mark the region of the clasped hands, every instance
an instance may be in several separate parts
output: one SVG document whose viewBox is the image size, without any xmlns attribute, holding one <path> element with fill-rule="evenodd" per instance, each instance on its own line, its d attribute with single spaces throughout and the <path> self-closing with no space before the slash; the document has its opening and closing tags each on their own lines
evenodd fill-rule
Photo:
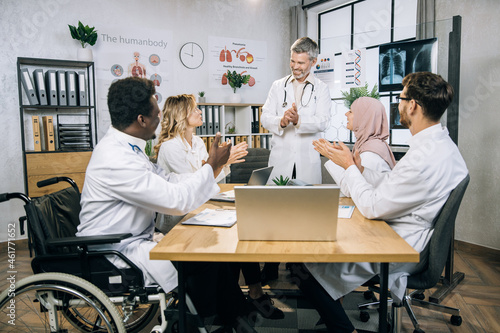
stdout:
<svg viewBox="0 0 500 333">
<path fill-rule="evenodd" d="M 293 103 L 291 108 L 287 109 L 284 113 L 282 119 L 281 117 L 280 125 L 283 129 L 284 128 L 290 123 L 294 124 L 292 125 L 297 125 L 299 118 L 298 112 L 295 103 Z"/>
<path fill-rule="evenodd" d="M 358 150 L 353 154 L 347 146 L 342 142 L 335 142 L 331 143 L 324 139 L 313 140 L 314 149 L 324 156 L 331 160 L 331 161 L 345 169 L 355 164 L 362 173 L 364 169 L 361 164 L 361 160 L 360 155 Z"/>
</svg>

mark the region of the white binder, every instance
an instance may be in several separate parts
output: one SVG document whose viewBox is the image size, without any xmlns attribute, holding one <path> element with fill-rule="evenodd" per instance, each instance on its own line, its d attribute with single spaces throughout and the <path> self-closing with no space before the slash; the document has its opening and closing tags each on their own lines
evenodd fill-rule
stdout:
<svg viewBox="0 0 500 333">
<path fill-rule="evenodd" d="M 47 95 L 48 103 L 50 105 L 58 105 L 57 85 L 56 72 L 55 70 L 47 70 L 45 74 L 45 79 Z"/>
<path fill-rule="evenodd" d="M 37 69 L 33 71 L 33 73 L 35 88 L 38 96 L 39 104 L 42 105 L 46 105 L 48 104 L 47 99 L 47 91 L 45 85 L 45 80 L 44 76 L 43 71 L 42 69 Z"/>
<path fill-rule="evenodd" d="M 83 106 L 88 106 L 88 102 L 87 97 L 88 96 L 87 91 L 87 87 L 85 73 L 84 71 L 80 71 L 77 73 L 78 79 L 78 105 Z"/>
<path fill-rule="evenodd" d="M 21 71 L 21 81 L 29 102 L 32 105 L 38 105 L 39 103 L 38 98 L 35 91 L 34 85 L 29 72 L 27 68 L 22 68 Z"/>
</svg>

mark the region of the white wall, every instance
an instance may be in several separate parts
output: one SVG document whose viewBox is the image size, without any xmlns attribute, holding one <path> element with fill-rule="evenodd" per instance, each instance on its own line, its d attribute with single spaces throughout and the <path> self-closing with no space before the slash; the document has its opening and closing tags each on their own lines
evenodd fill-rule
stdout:
<svg viewBox="0 0 500 333">
<path fill-rule="evenodd" d="M 24 192 L 16 67 L 17 57 L 30 57 L 56 59 L 75 59 L 78 43 L 69 36 L 68 24 L 76 25 L 79 20 L 99 30 L 100 26 L 112 27 L 126 34 L 135 28 L 172 30 L 176 53 L 186 41 L 196 41 L 206 50 L 209 36 L 230 37 L 267 42 L 268 61 L 265 88 L 249 96 L 242 96 L 242 102 L 255 103 L 264 103 L 269 88 L 273 80 L 283 76 L 289 71 L 288 66 L 290 39 L 290 7 L 299 3 L 298 0 L 182 0 L 105 1 L 99 0 L 84 1 L 56 0 L 0 0 L 0 37 L 2 47 L 0 51 L 0 113 L 4 120 L 0 125 L 0 134 L 3 139 L 3 149 L 0 167 L 0 192 Z M 208 102 L 220 102 L 228 93 L 219 89 L 208 89 L 208 60 L 197 70 L 186 70 L 175 56 L 172 94 L 195 93 L 202 90 L 206 91 Z M 8 203 L 0 203 L 0 242 L 7 240 L 7 225 L 16 221 L 23 213 L 22 204 L 12 201 Z"/>
<path fill-rule="evenodd" d="M 459 14 L 462 18 L 461 67 L 460 90 L 459 148 L 467 164 L 471 176 L 471 180 L 460 209 L 456 227 L 456 239 L 500 250 L 500 200 L 500 176 L 499 171 L 500 159 L 499 138 L 500 118 L 498 114 L 500 98 L 500 37 L 497 33 L 500 29 L 498 14 L 500 10 L 500 2 L 496 0 L 436 0 L 436 20 L 447 19 Z"/>
</svg>

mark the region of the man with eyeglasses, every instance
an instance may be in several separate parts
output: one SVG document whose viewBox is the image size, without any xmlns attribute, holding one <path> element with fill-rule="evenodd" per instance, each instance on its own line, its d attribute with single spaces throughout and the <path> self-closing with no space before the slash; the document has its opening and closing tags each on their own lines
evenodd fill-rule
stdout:
<svg viewBox="0 0 500 333">
<path fill-rule="evenodd" d="M 404 89 L 398 98 L 401 124 L 410 129 L 412 137 L 409 141 L 409 150 L 390 172 L 381 174 L 367 168 L 363 170 L 347 146 L 341 142 L 331 144 L 325 140 L 318 140 L 314 142 L 315 149 L 343 168 L 345 172 L 342 180 L 333 172 L 333 178 L 342 182 L 349 188 L 352 199 L 361 213 L 367 218 L 384 220 L 417 251 L 424 254 L 421 258 L 426 258 L 425 250 L 433 232 L 433 221 L 448 198 L 450 193 L 468 174 L 466 165 L 457 147 L 448 134 L 448 130 L 440 125 L 440 118 L 453 99 L 453 88 L 441 76 L 427 72 L 419 72 L 407 75 L 403 80 Z M 379 273 L 380 265 L 373 263 L 337 263 L 331 264 L 309 263 L 292 265 L 292 273 L 297 279 L 299 287 L 315 306 L 326 324 L 328 331 L 337 332 L 353 332 L 354 327 L 346 315 L 339 300 L 343 296 L 352 291 Z M 389 288 L 394 298 L 400 301 L 405 291 L 407 275 L 415 271 L 418 263 L 394 263 L 390 265 Z"/>
</svg>

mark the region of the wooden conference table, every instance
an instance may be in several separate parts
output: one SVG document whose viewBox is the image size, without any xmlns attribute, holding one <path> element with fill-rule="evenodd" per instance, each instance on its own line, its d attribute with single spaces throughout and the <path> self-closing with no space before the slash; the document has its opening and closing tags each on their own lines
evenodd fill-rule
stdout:
<svg viewBox="0 0 500 333">
<path fill-rule="evenodd" d="M 180 331 L 184 333 L 185 323 L 185 289 L 182 262 L 191 261 L 224 262 L 322 262 L 326 263 L 337 262 L 381 262 L 381 300 L 387 300 L 389 262 L 419 262 L 419 253 L 415 250 L 383 221 L 365 219 L 356 207 L 350 220 L 339 218 L 338 224 L 337 241 L 333 242 L 266 241 L 239 241 L 237 233 L 237 223 L 230 228 L 186 225 L 177 224 L 151 251 L 149 256 L 153 260 L 168 260 L 181 262 L 178 269 L 179 287 L 179 309 L 181 313 L 179 324 Z M 234 209 L 234 203 L 209 201 L 205 204 L 185 217 L 186 220 L 207 208 L 213 208 Z M 379 317 L 379 332 L 387 332 L 387 302 L 381 302 Z M 347 205 L 353 205 L 351 198 L 340 198 L 340 204 Z M 221 184 L 221 191 L 231 190 L 235 184 Z"/>
</svg>

